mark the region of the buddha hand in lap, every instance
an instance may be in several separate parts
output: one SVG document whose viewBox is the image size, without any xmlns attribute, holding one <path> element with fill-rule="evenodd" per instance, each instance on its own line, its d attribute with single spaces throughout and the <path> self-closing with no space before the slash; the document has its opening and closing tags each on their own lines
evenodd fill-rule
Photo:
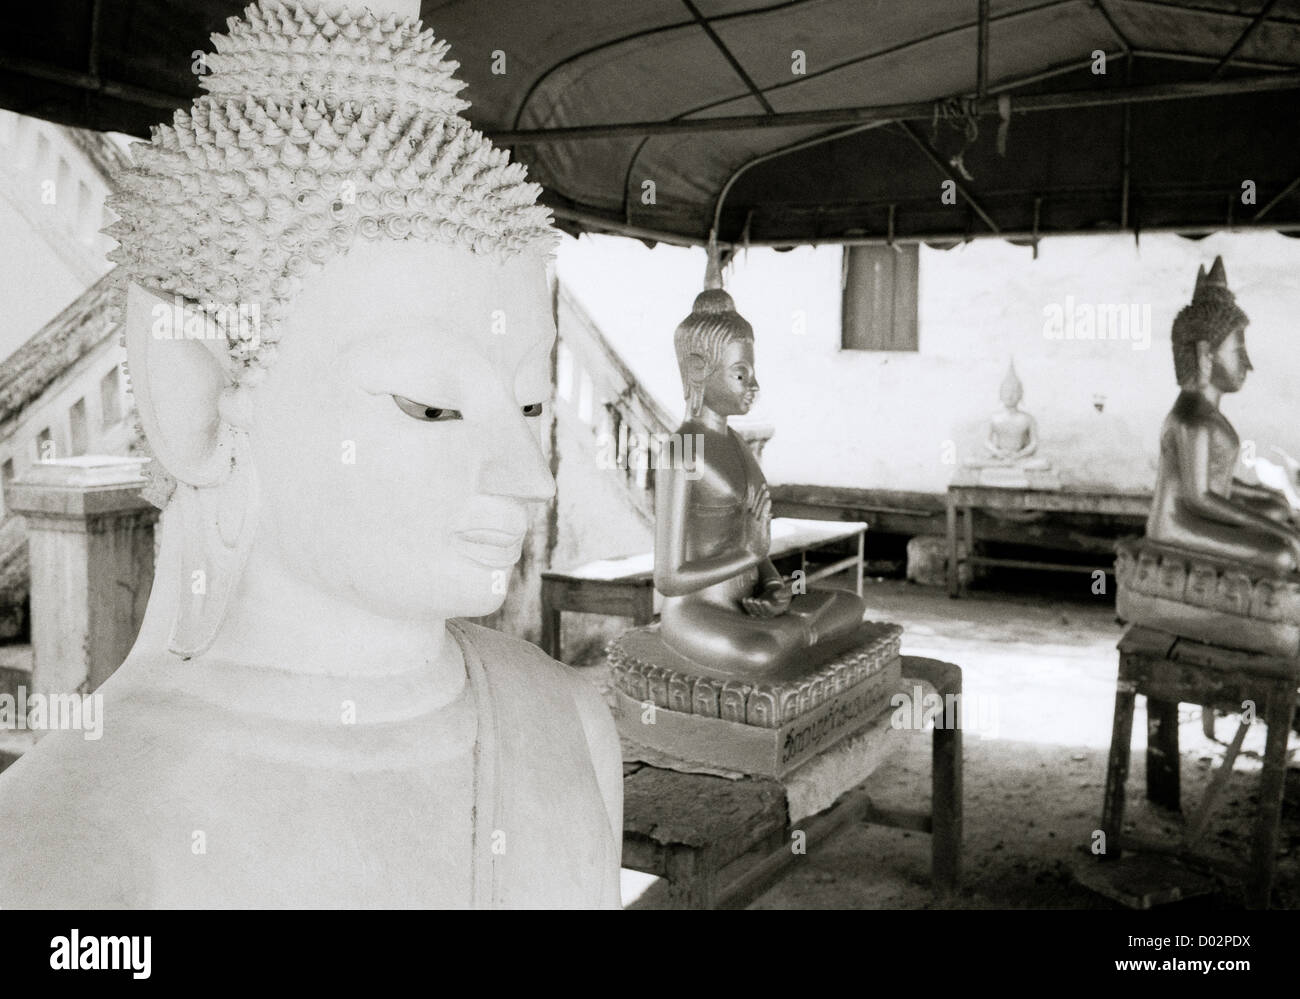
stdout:
<svg viewBox="0 0 1300 999">
<path fill-rule="evenodd" d="M 1294 572 L 1300 564 L 1300 534 L 1283 491 L 1233 478 L 1240 444 L 1237 433 L 1218 407 L 1223 394 L 1240 390 L 1251 367 L 1243 338 L 1248 319 L 1227 286 L 1222 260 L 1217 258 L 1209 274 L 1199 271 L 1192 303 L 1175 318 L 1172 337 L 1175 368 L 1181 391 L 1161 431 L 1159 471 L 1146 533 L 1149 540 L 1232 561 L 1269 572 Z"/>
<path fill-rule="evenodd" d="M 661 638 L 672 650 L 713 673 L 753 678 L 770 677 L 814 660 L 814 652 L 852 634 L 862 622 L 865 606 L 854 593 L 828 589 L 796 594 L 770 561 L 770 495 L 760 467 L 744 441 L 727 424 L 727 417 L 748 413 L 758 390 L 754 367 L 752 326 L 736 312 L 730 296 L 713 279 L 697 298 L 692 313 L 677 329 L 674 340 L 689 412 L 675 437 L 695 435 L 697 463 L 688 475 L 668 442 L 659 461 L 656 483 L 655 587 L 665 596 L 661 616 Z"/>
</svg>

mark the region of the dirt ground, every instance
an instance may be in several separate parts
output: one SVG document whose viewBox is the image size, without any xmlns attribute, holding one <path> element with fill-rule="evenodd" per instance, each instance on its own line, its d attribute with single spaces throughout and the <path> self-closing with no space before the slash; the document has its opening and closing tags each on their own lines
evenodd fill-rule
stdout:
<svg viewBox="0 0 1300 999">
<path fill-rule="evenodd" d="M 1120 627 L 1113 618 L 1113 597 L 1065 591 L 1012 594 L 973 591 L 957 601 L 934 589 L 890 580 L 869 585 L 866 596 L 880 618 L 904 625 L 903 653 L 941 658 L 963 667 L 965 692 L 963 885 L 957 893 L 938 898 L 929 886 L 929 835 L 865 825 L 851 825 L 797 859 L 788 874 L 753 905 L 757 908 L 1111 908 L 1117 904 L 1080 885 L 1073 872 L 1096 861 L 1089 849 L 1099 823 L 1112 718 Z M 1145 705 L 1140 697 L 1135 718 L 1126 825 L 1149 836 L 1175 837 L 1195 809 L 1236 728 L 1236 718 L 1219 718 L 1214 742 L 1203 737 L 1199 707 L 1184 704 L 1179 712 L 1183 814 L 1151 806 L 1144 798 Z M 1264 726 L 1252 727 L 1200 847 L 1243 862 L 1248 850 Z M 899 750 L 865 785 L 880 805 L 917 806 L 929 800 L 929 732 L 899 732 Z M 1274 900 L 1276 907 L 1300 909 L 1300 772 L 1294 768 L 1297 739 L 1293 737 Z M 1192 907 L 1237 907 L 1241 902 L 1230 889 L 1177 904 Z M 642 891 L 648 879 L 629 872 L 624 879 L 625 902 Z"/>
</svg>

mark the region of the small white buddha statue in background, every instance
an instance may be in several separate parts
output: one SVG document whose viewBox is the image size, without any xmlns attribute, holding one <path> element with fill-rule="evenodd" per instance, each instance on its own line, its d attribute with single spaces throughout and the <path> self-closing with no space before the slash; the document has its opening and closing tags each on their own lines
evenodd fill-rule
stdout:
<svg viewBox="0 0 1300 999">
<path fill-rule="evenodd" d="M 998 391 L 1002 407 L 990 417 L 983 446 L 987 456 L 964 462 L 955 481 L 965 484 L 976 483 L 983 485 L 1026 488 L 1032 485 L 1036 487 L 1055 487 L 1059 484 L 1049 462 L 1040 457 L 1035 457 L 1039 444 L 1037 420 L 1019 407 L 1024 393 L 1012 359 Z"/>
<path fill-rule="evenodd" d="M 1029 458 L 1036 452 L 1038 445 L 1037 422 L 1033 416 L 1018 408 L 1023 396 L 1023 387 L 1011 361 L 1000 387 L 999 393 L 1002 409 L 994 413 L 990 419 L 985 447 L 993 462 L 1001 464 L 1017 463 Z"/>
<path fill-rule="evenodd" d="M 139 146 L 115 210 L 128 363 L 140 419 L 156 460 L 174 480 L 147 617 L 128 660 L 103 687 L 103 738 L 52 732 L 0 777 L 0 907 L 618 907 L 623 772 L 614 722 L 595 688 L 527 642 L 452 619 L 490 614 L 501 605 L 525 536 L 527 503 L 550 498 L 555 486 L 538 437 L 555 332 L 546 270 L 555 235 L 532 183 L 464 119 L 445 45 L 420 28 L 415 0 L 382 0 L 331 7 L 263 0 L 216 39 L 204 96 Z M 178 301 L 196 332 L 213 306 L 255 304 L 258 323 L 192 339 L 158 328 Z"/>
</svg>

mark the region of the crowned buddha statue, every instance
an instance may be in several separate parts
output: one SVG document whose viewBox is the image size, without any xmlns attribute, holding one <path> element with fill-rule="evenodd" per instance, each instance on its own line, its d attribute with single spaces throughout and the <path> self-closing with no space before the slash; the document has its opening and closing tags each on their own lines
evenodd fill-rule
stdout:
<svg viewBox="0 0 1300 999">
<path fill-rule="evenodd" d="M 1240 480 L 1235 474 L 1240 450 L 1239 436 L 1219 408 L 1223 394 L 1240 391 L 1251 368 L 1244 337 L 1248 319 L 1228 287 L 1222 258 L 1216 258 L 1209 272 L 1199 268 L 1192 300 L 1175 318 L 1172 331 L 1173 362 L 1180 392 L 1161 429 L 1157 477 L 1144 540 L 1120 545 L 1117 572 L 1119 584 L 1118 606 L 1120 617 L 1196 639 L 1244 649 L 1295 655 L 1300 649 L 1300 534 L 1285 489 Z"/>
<path fill-rule="evenodd" d="M 748 413 L 757 395 L 753 330 L 722 286 L 716 248 L 711 243 L 705 290 L 696 297 L 691 314 L 676 328 L 674 343 L 686 401 L 685 420 L 665 444 L 656 464 L 654 586 L 663 597 L 659 624 L 626 633 L 610 645 L 609 655 L 621 700 L 620 727 L 633 743 L 654 748 L 656 764 L 691 769 L 697 765 L 776 776 L 818 748 L 792 731 L 814 712 L 837 716 L 817 730 L 823 746 L 871 719 L 869 708 L 899 673 L 899 627 L 865 620 L 866 605 L 856 593 L 786 580 L 771 561 L 771 498 L 756 457 L 727 419 Z M 635 703 L 665 707 L 646 725 Z M 681 462 L 682 441 L 693 440 L 694 464 Z"/>
<path fill-rule="evenodd" d="M 622 759 L 612 717 L 593 686 L 528 643 L 460 620 L 498 610 L 525 540 L 528 505 L 551 498 L 555 486 L 539 438 L 555 332 L 546 270 L 556 234 L 524 171 L 468 124 L 446 44 L 420 25 L 416 0 L 329 4 L 262 0 L 215 38 L 201 97 L 139 145 L 115 203 L 118 275 L 131 386 L 166 501 L 156 576 L 142 630 L 127 660 L 103 686 L 103 738 L 52 732 L 0 777 L 0 907 L 618 907 Z M 207 321 L 236 303 L 241 322 Z"/>
</svg>

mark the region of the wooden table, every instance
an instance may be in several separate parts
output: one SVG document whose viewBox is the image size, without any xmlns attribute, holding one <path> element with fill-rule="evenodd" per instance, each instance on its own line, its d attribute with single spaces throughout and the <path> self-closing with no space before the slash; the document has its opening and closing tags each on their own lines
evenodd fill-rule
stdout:
<svg viewBox="0 0 1300 999">
<path fill-rule="evenodd" d="M 560 658 L 562 634 L 561 612 L 573 611 L 631 618 L 636 625 L 649 624 L 655 617 L 655 593 L 653 581 L 653 556 L 652 552 L 593 562 L 566 571 L 548 570 L 541 572 L 542 649 L 555 658 Z M 831 576 L 848 568 L 856 568 L 856 590 L 862 595 L 865 523 L 787 518 L 774 518 L 771 522 L 771 542 L 770 557 L 774 560 L 799 552 L 806 581 L 810 582 Z M 807 572 L 807 553 L 818 548 L 857 537 L 857 554 Z"/>
<path fill-rule="evenodd" d="M 947 492 L 946 517 L 948 557 L 947 562 L 947 578 L 950 597 L 959 597 L 963 591 L 960 569 L 962 564 L 999 566 L 1013 568 L 1077 572 L 1113 571 L 1113 561 L 1103 565 L 1082 565 L 1033 560 L 998 558 L 975 555 L 974 510 L 1030 512 L 1054 512 L 1124 516 L 1146 519 L 1149 512 L 1152 498 L 1149 492 L 1122 491 L 1103 486 L 1076 484 L 1056 489 L 1040 489 L 975 485 L 950 485 Z M 958 544 L 958 515 L 962 513 L 966 553 L 961 557 Z"/>
<path fill-rule="evenodd" d="M 1275 865 L 1284 786 L 1287 742 L 1295 713 L 1300 661 L 1233 650 L 1185 639 L 1142 626 L 1132 626 L 1121 639 L 1116 698 L 1101 828 L 1105 836 L 1105 861 L 1120 859 L 1123 845 L 1142 852 L 1173 855 L 1197 865 L 1235 876 L 1246 883 L 1248 905 L 1259 908 L 1268 907 Z M 1148 740 L 1148 797 L 1177 810 L 1179 806 L 1177 704 L 1188 702 L 1241 714 L 1245 702 L 1253 702 L 1256 717 L 1267 724 L 1266 748 L 1258 788 L 1258 805 L 1249 864 L 1231 864 L 1193 852 L 1198 837 L 1203 833 L 1240 747 L 1248 722 L 1243 721 L 1221 767 L 1212 778 L 1197 813 L 1187 822 L 1187 840 L 1179 845 L 1122 833 L 1136 694 L 1146 695 L 1152 730 Z"/>
<path fill-rule="evenodd" d="M 930 833 L 932 837 L 932 881 L 941 891 L 955 888 L 960 878 L 962 822 L 962 759 L 960 730 L 937 728 L 933 729 L 932 798 L 930 810 L 885 809 L 875 805 L 861 787 L 851 790 L 826 811 L 790 824 L 784 786 L 769 778 L 730 779 L 672 771 L 644 764 L 625 764 L 623 867 L 666 879 L 652 886 L 632 908 L 743 908 L 768 889 L 799 856 L 791 848 L 795 827 L 804 834 L 808 850 L 851 822 L 864 822 Z M 961 669 L 952 664 L 922 657 L 902 656 L 902 676 L 933 685 L 941 696 L 961 694 Z M 895 732 L 885 724 L 881 737 L 894 738 Z"/>
</svg>

